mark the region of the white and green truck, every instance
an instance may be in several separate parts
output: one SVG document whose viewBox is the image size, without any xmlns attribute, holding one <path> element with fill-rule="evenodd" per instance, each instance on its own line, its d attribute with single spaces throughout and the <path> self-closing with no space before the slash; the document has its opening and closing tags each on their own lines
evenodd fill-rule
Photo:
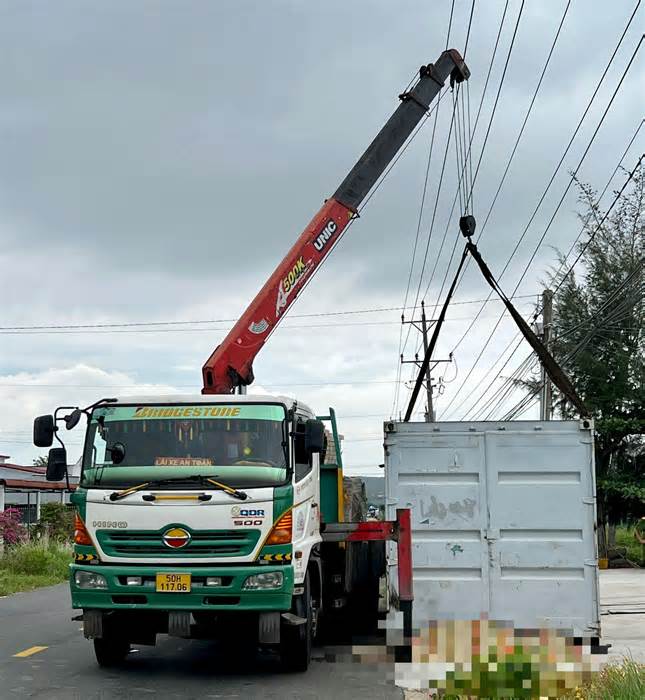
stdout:
<svg viewBox="0 0 645 700">
<path fill-rule="evenodd" d="M 155 644 L 158 635 L 236 640 L 251 648 L 263 645 L 277 649 L 284 665 L 294 670 L 306 670 L 321 620 L 350 606 L 354 618 L 377 624 L 379 579 L 385 574 L 383 540 L 362 542 L 358 526 L 337 527 L 344 520 L 342 461 L 320 462 L 325 451 L 340 456 L 340 449 L 327 450 L 324 423 L 305 405 L 282 396 L 194 396 L 108 398 L 84 409 L 63 408 L 34 420 L 34 443 L 43 447 L 60 438 L 60 426 L 74 427 L 84 416 L 87 420 L 80 481 L 72 497 L 76 515 L 70 582 L 73 608 L 81 610 L 85 636 L 93 640 L 98 664 L 111 666 L 124 660 L 133 644 Z M 47 477 L 56 481 L 65 478 L 67 457 L 64 446 L 50 449 Z M 338 437 L 333 410 L 326 418 L 337 449 Z M 326 528 L 332 541 L 323 541 Z"/>
</svg>

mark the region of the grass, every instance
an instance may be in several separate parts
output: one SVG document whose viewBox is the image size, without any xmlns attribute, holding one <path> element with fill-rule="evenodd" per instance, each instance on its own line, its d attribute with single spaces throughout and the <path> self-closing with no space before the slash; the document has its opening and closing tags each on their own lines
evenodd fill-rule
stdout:
<svg viewBox="0 0 645 700">
<path fill-rule="evenodd" d="M 566 696 L 567 698 L 583 700 L 642 700 L 645 696 L 645 665 L 637 663 L 630 659 L 625 659 L 620 663 L 610 663 L 589 683 L 576 689 L 573 693 Z"/>
<path fill-rule="evenodd" d="M 33 590 L 40 587 L 57 584 L 67 580 L 69 573 L 68 566 L 71 561 L 71 547 L 44 539 L 27 542 L 11 547 L 6 547 L 4 556 L 0 560 L 0 595 L 4 596 L 23 591 Z"/>
<path fill-rule="evenodd" d="M 645 546 L 639 543 L 634 536 L 634 530 L 633 526 L 628 527 L 620 526 L 616 530 L 616 545 L 621 548 L 624 547 L 627 551 L 626 555 L 627 559 L 640 566 L 645 568 Z"/>
</svg>

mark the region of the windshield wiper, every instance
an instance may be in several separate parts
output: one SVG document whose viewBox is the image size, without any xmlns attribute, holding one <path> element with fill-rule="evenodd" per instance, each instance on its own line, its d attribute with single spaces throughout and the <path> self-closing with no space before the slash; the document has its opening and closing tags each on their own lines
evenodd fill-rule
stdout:
<svg viewBox="0 0 645 700">
<path fill-rule="evenodd" d="M 232 496 L 241 500 L 245 500 L 249 497 L 246 493 L 228 485 L 205 476 L 197 475 L 191 476 L 183 476 L 171 478 L 152 480 L 120 491 L 116 491 L 110 494 L 109 498 L 112 502 L 118 500 L 143 489 L 150 486 L 157 486 L 182 482 L 197 482 L 202 485 L 207 484 L 213 485 Z"/>
</svg>

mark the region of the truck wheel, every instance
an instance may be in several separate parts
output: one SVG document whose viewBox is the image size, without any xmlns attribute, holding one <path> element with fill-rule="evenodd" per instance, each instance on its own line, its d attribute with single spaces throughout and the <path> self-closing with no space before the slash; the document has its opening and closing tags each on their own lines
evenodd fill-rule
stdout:
<svg viewBox="0 0 645 700">
<path fill-rule="evenodd" d="M 280 636 L 280 659 L 284 669 L 294 672 L 303 672 L 307 670 L 311 659 L 312 639 L 313 635 L 312 612 L 312 603 L 309 576 L 305 577 L 303 594 L 294 598 L 294 602 L 291 613 L 307 620 L 305 624 L 294 626 L 282 622 Z"/>
<path fill-rule="evenodd" d="M 97 662 L 100 667 L 107 668 L 117 666 L 123 662 L 130 651 L 130 644 L 128 640 L 110 635 L 101 639 L 94 639 L 94 649 Z"/>
</svg>

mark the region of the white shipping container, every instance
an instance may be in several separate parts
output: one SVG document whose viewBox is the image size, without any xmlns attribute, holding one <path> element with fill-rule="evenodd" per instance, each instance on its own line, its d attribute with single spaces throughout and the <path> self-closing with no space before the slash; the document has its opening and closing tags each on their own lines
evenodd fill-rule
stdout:
<svg viewBox="0 0 645 700">
<path fill-rule="evenodd" d="M 412 508 L 413 598 L 413 622 L 416 627 L 431 620 L 451 619 L 468 620 L 487 615 L 489 619 L 510 622 L 517 628 L 553 627 L 571 630 L 577 635 L 600 636 L 596 534 L 595 482 L 593 448 L 593 425 L 590 421 L 510 422 L 385 423 L 385 482 L 387 519 L 394 520 L 396 508 Z M 396 584 L 396 548 L 388 548 L 389 580 Z"/>
</svg>

